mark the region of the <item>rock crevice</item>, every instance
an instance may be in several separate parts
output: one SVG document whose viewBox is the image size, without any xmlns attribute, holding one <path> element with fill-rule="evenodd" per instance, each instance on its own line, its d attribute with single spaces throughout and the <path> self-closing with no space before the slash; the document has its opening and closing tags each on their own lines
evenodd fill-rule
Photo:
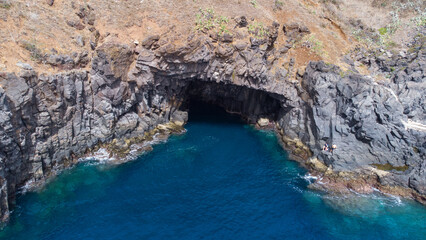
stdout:
<svg viewBox="0 0 426 240">
<path fill-rule="evenodd" d="M 416 55 L 420 65 L 412 67 L 421 70 L 422 78 L 404 77 L 404 73 L 396 73 L 392 83 L 385 85 L 379 84 L 372 78 L 353 73 L 343 77 L 338 67 L 320 62 L 311 62 L 307 67 L 300 82 L 292 80 L 282 73 L 287 71 L 268 59 L 274 55 L 273 38 L 260 42 L 244 43 L 218 42 L 204 36 L 191 36 L 182 48 L 177 46 L 156 36 L 139 47 L 132 47 L 116 43 L 106 43 L 96 49 L 89 71 L 76 70 L 50 75 L 39 75 L 31 70 L 23 70 L 18 74 L 0 73 L 0 206 L 2 219 L 6 220 L 16 194 L 27 182 L 41 182 L 56 171 L 76 163 L 76 159 L 100 144 L 110 142 L 116 139 L 128 139 L 142 136 L 159 125 L 172 121 L 182 123 L 186 121 L 185 105 L 189 99 L 196 98 L 217 104 L 232 112 L 237 112 L 250 122 L 255 123 L 262 117 L 274 122 L 285 145 L 290 149 L 290 153 L 309 166 L 309 158 L 314 157 L 324 166 L 323 170 L 338 172 L 365 172 L 376 164 L 389 164 L 393 166 L 408 166 L 404 171 L 391 171 L 387 174 L 378 176 L 379 184 L 412 189 L 417 196 L 426 196 L 425 156 L 426 152 L 426 132 L 406 128 L 403 123 L 411 119 L 426 124 L 424 87 L 418 88 L 419 83 L 425 85 L 423 54 Z M 333 154 L 320 150 L 325 143 L 337 144 L 338 148 Z"/>
</svg>

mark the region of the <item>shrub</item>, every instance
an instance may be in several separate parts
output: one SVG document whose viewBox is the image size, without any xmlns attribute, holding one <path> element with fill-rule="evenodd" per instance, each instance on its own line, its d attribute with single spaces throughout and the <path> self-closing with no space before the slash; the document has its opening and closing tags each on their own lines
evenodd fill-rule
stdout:
<svg viewBox="0 0 426 240">
<path fill-rule="evenodd" d="M 268 29 L 265 28 L 263 23 L 261 22 L 254 22 L 249 25 L 248 26 L 248 32 L 256 38 L 260 38 L 259 39 L 267 37 L 269 34 L 269 33 Z"/>
<path fill-rule="evenodd" d="M 27 42 L 28 41 L 24 41 L 21 43 L 21 47 L 22 47 L 28 51 L 30 52 L 31 59 L 38 62 L 43 61 L 44 57 L 42 51 L 36 47 L 37 46 L 33 43 Z"/>
<path fill-rule="evenodd" d="M 394 170 L 403 172 L 404 171 L 405 171 L 410 167 L 406 165 L 402 166 L 394 166 L 389 163 L 385 163 L 387 164 L 371 164 L 377 168 L 377 169 L 386 171 L 390 171 Z"/>
<path fill-rule="evenodd" d="M 219 35 L 221 35 L 225 33 L 229 33 L 229 31 L 227 28 L 228 22 L 229 24 L 229 20 L 227 17 L 223 16 L 216 16 L 214 10 L 210 8 L 206 8 L 208 9 L 202 9 L 198 10 L 200 11 L 196 16 L 196 29 L 199 31 L 205 31 L 216 30 Z"/>
<path fill-rule="evenodd" d="M 10 9 L 12 5 L 11 4 L 7 2 L 2 2 L 4 3 L 0 3 L 0 8 L 6 9 Z"/>
<path fill-rule="evenodd" d="M 303 37 L 301 41 L 303 45 L 309 48 L 318 55 L 323 57 L 327 55 L 323 49 L 323 42 L 317 39 L 315 35 L 313 34 L 310 35 L 305 35 L 307 36 Z"/>
<path fill-rule="evenodd" d="M 208 8 L 203 10 L 203 9 L 200 8 L 199 13 L 198 12 L 196 16 L 197 20 L 196 25 L 197 30 L 203 31 L 206 30 L 210 30 L 214 28 L 214 13 L 213 9 Z"/>
<path fill-rule="evenodd" d="M 274 0 L 274 5 L 276 9 L 282 10 L 283 5 L 283 1 L 279 0 Z"/>
<path fill-rule="evenodd" d="M 251 0 L 250 3 L 253 7 L 257 8 L 257 1 L 255 0 Z"/>
<path fill-rule="evenodd" d="M 378 30 L 380 34 L 380 35 L 384 36 L 383 35 L 387 34 L 388 31 L 386 27 L 383 27 Z"/>
</svg>

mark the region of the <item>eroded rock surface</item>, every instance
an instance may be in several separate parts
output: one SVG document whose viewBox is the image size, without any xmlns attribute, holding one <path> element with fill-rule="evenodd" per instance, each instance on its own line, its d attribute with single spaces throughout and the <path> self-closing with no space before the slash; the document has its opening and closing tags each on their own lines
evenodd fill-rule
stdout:
<svg viewBox="0 0 426 240">
<path fill-rule="evenodd" d="M 408 65 L 413 66 L 400 71 L 386 84 L 379 83 L 372 78 L 353 73 L 342 76 L 340 68 L 320 62 L 313 62 L 308 65 L 301 81 L 294 81 L 287 77 L 287 69 L 276 65 L 274 60 L 283 53 L 274 49 L 275 31 L 270 31 L 271 35 L 263 39 L 251 39 L 250 43 L 230 39 L 215 40 L 204 35 L 190 36 L 183 46 L 176 46 L 172 40 L 155 36 L 146 39 L 141 46 L 133 47 L 112 42 L 101 45 L 96 50 L 89 70 L 76 70 L 50 75 L 38 75 L 34 70 L 23 70 L 18 74 L 0 73 L 0 199 L 1 217 L 5 221 L 17 191 L 28 182 L 41 182 L 55 171 L 76 163 L 76 158 L 99 144 L 143 135 L 160 124 L 174 121 L 181 126 L 187 119 L 185 104 L 191 96 L 218 104 L 230 111 L 240 113 L 250 122 L 255 123 L 263 117 L 275 122 L 286 145 L 292 146 L 291 153 L 305 160 L 310 157 L 316 157 L 326 171 L 366 171 L 373 166 L 387 164 L 397 167 L 405 166 L 403 171 L 389 170 L 388 174 L 377 176 L 382 185 L 412 188 L 417 194 L 426 195 L 425 157 L 426 153 L 426 133 L 407 127 L 404 123 L 410 120 L 426 124 L 425 105 L 425 83 L 424 64 L 425 58 L 422 47 Z M 320 150 L 325 142 L 338 145 L 334 154 Z M 297 32 L 306 32 L 298 26 Z"/>
</svg>

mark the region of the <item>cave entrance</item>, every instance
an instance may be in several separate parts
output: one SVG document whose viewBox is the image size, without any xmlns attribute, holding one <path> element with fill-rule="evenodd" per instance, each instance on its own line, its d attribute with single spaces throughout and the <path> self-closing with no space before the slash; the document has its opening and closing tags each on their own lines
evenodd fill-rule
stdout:
<svg viewBox="0 0 426 240">
<path fill-rule="evenodd" d="M 276 121 L 281 113 L 281 101 L 276 97 L 267 92 L 240 86 L 228 84 L 221 84 L 213 82 L 194 81 L 190 81 L 185 91 L 184 101 L 181 107 L 181 110 L 188 111 L 189 116 L 205 117 L 223 113 L 223 110 L 218 109 L 219 107 L 232 114 L 239 114 L 247 123 L 256 123 L 261 118 L 266 118 L 272 121 Z"/>
</svg>

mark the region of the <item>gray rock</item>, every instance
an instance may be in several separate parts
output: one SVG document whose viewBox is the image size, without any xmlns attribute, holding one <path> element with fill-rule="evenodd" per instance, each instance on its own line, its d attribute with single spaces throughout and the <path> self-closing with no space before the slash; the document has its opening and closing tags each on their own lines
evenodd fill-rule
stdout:
<svg viewBox="0 0 426 240">
<path fill-rule="evenodd" d="M 240 16 L 242 17 L 238 17 L 235 19 L 238 27 L 242 28 L 243 27 L 247 27 L 248 23 L 247 18 L 244 16 Z"/>
<path fill-rule="evenodd" d="M 206 36 L 193 36 L 185 46 L 177 47 L 168 41 L 159 40 L 159 36 L 151 36 L 134 52 L 132 46 L 108 43 L 98 46 L 90 59 L 88 52 L 75 53 L 72 57 L 53 54 L 46 58 L 49 64 L 61 66 L 83 66 L 91 59 L 91 70 L 72 70 L 61 73 L 38 75 L 24 64 L 20 76 L 10 73 L 0 73 L 0 219 L 7 219 L 9 212 L 9 201 L 13 201 L 16 192 L 29 181 L 40 183 L 54 171 L 73 164 L 72 159 L 81 155 L 89 148 L 115 139 L 122 144 L 124 139 L 142 135 L 159 124 L 171 121 L 186 122 L 188 117 L 184 107 L 189 97 L 195 97 L 220 105 L 229 111 L 239 113 L 252 123 L 256 123 L 259 118 L 265 118 L 275 121 L 286 137 L 300 139 L 318 159 L 334 170 L 341 171 L 361 170 L 376 164 L 390 164 L 394 166 L 408 166 L 406 171 L 392 171 L 378 179 L 383 184 L 413 188 L 417 193 L 425 194 L 425 184 L 426 133 L 409 127 L 406 122 L 426 123 L 424 86 L 426 79 L 424 75 L 425 63 L 424 56 L 420 54 L 402 59 L 397 56 L 390 59 L 385 56 L 379 59 L 366 53 L 358 55 L 356 61 L 361 61 L 378 71 L 389 71 L 396 65 L 389 81 L 383 84 L 355 73 L 341 78 L 339 67 L 321 62 L 313 62 L 308 65 L 301 81 L 291 81 L 287 76 L 291 70 L 282 69 L 269 60 L 274 54 L 274 34 L 262 40 L 251 39 L 251 48 L 239 43 L 233 44 L 220 42 L 213 44 L 213 40 Z M 309 31 L 298 25 L 285 27 L 287 33 L 296 32 L 297 37 Z M 339 146 L 333 154 L 320 151 L 325 142 Z M 294 65 L 295 60 L 291 59 L 289 66 Z"/>
<path fill-rule="evenodd" d="M 33 70 L 32 66 L 30 64 L 26 63 L 19 62 L 15 65 L 25 70 Z"/>
<path fill-rule="evenodd" d="M 284 24 L 282 29 L 283 29 L 284 34 L 289 38 L 293 40 L 298 40 L 302 38 L 306 35 L 309 34 L 310 34 L 310 30 L 305 26 L 297 23 L 291 23 L 289 24 Z"/>
<path fill-rule="evenodd" d="M 158 35 L 151 35 L 153 36 L 149 36 L 143 40 L 141 45 L 146 48 L 149 49 L 153 46 L 153 44 L 157 42 L 160 38 L 160 36 Z"/>
<path fill-rule="evenodd" d="M 75 28 L 78 30 L 82 30 L 86 27 L 78 20 L 67 20 L 66 22 L 68 26 Z"/>
<path fill-rule="evenodd" d="M 75 39 L 78 46 L 83 47 L 84 47 L 85 43 L 85 40 L 83 36 L 79 35 L 75 38 Z"/>
<path fill-rule="evenodd" d="M 228 33 L 224 33 L 221 39 L 223 42 L 228 42 L 228 43 L 233 41 L 233 35 L 232 35 Z"/>
</svg>

